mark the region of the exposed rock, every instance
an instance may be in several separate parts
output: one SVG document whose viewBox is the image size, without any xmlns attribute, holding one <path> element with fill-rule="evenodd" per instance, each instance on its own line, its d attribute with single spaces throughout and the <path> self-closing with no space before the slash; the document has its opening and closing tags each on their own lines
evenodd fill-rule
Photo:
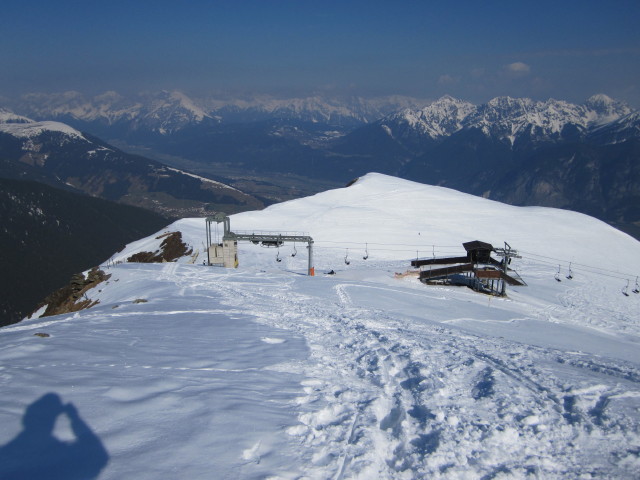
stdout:
<svg viewBox="0 0 640 480">
<path fill-rule="evenodd" d="M 99 303 L 97 300 L 93 301 L 89 300 L 85 294 L 88 290 L 111 277 L 96 267 L 94 267 L 85 278 L 83 274 L 74 274 L 71 279 L 69 284 L 59 289 L 47 296 L 39 307 L 47 305 L 45 312 L 40 316 L 42 317 L 73 312 L 89 308 Z"/>
<path fill-rule="evenodd" d="M 154 263 L 171 262 L 188 255 L 192 255 L 192 249 L 182 241 L 182 233 L 178 231 L 163 234 L 156 238 L 164 238 L 160 246 L 160 251 L 150 252 L 145 251 L 136 253 L 127 258 L 127 262 L 148 263 Z"/>
</svg>

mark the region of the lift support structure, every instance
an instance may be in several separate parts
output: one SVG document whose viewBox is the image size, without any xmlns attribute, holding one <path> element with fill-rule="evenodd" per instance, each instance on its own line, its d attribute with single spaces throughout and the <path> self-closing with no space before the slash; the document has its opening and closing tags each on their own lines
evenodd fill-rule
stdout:
<svg viewBox="0 0 640 480">
<path fill-rule="evenodd" d="M 223 245 L 237 244 L 238 241 L 247 241 L 269 247 L 278 247 L 287 242 L 302 243 L 306 243 L 308 252 L 308 276 L 314 276 L 315 272 L 313 258 L 313 238 L 309 236 L 300 234 L 286 234 L 275 232 L 261 232 L 257 233 L 241 232 L 232 232 L 230 229 L 230 221 L 228 216 L 223 213 L 219 212 L 206 218 L 207 241 L 208 263 L 210 264 L 209 252 L 213 242 L 211 228 L 211 223 L 223 223 L 224 227 L 223 239 Z"/>
</svg>

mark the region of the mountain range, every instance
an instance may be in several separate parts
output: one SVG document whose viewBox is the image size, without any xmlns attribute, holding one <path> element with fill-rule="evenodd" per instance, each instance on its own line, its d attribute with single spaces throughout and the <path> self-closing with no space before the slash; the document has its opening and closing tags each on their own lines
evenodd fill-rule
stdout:
<svg viewBox="0 0 640 480">
<path fill-rule="evenodd" d="M 54 94 L 32 93 L 13 100 L 4 99 L 4 104 L 13 110 L 38 119 L 57 119 L 71 123 L 82 122 L 89 124 L 100 124 L 115 128 L 124 126 L 131 130 L 154 132 L 163 135 L 169 135 L 194 124 L 243 123 L 276 119 L 286 119 L 330 125 L 351 127 L 371 122 L 402 108 L 417 108 L 428 101 L 402 96 L 393 96 L 368 99 L 359 97 L 339 98 L 327 98 L 320 96 L 293 98 L 280 98 L 264 95 L 222 98 L 192 98 L 179 91 L 165 91 L 135 95 L 126 97 L 112 90 L 93 97 L 72 91 Z"/>
<path fill-rule="evenodd" d="M 265 96 L 242 98 L 192 98 L 181 92 L 164 92 L 126 97 L 113 92 L 91 97 L 74 92 L 59 94 L 31 94 L 5 103 L 16 112 L 38 119 L 63 121 L 75 128 L 107 140 L 124 151 L 141 153 L 178 168 L 215 178 L 259 197 L 268 203 L 286 198 L 282 193 L 291 190 L 290 175 L 297 175 L 312 193 L 326 188 L 326 182 L 345 183 L 367 172 L 376 171 L 426 183 L 445 186 L 518 205 L 541 205 L 570 209 L 593 215 L 636 235 L 640 235 L 640 164 L 639 160 L 640 123 L 638 113 L 625 104 L 598 93 L 579 105 L 560 100 L 535 101 L 527 98 L 498 97 L 478 106 L 447 95 L 433 102 L 406 97 L 336 99 L 319 96 L 283 99 Z M 281 176 L 276 186 L 269 184 L 268 198 L 262 197 L 267 189 L 255 186 L 274 174 Z"/>
<path fill-rule="evenodd" d="M 258 95 L 245 98 L 192 98 L 179 91 L 164 91 L 154 94 L 141 94 L 128 97 L 111 91 L 91 97 L 74 91 L 55 94 L 33 93 L 12 100 L 4 99 L 3 104 L 14 111 L 39 120 L 52 119 L 73 123 L 101 124 L 113 127 L 126 126 L 130 131 L 153 132 L 168 136 L 196 124 L 248 123 L 278 119 L 347 128 L 359 127 L 367 123 L 389 128 L 386 132 L 396 138 L 403 138 L 403 130 L 412 131 L 422 137 L 436 139 L 448 136 L 464 128 L 480 128 L 487 134 L 513 139 L 531 126 L 539 129 L 538 133 L 557 134 L 568 123 L 586 128 L 614 121 L 634 111 L 628 105 L 614 100 L 603 94 L 594 95 L 580 105 L 558 100 L 536 101 L 526 98 L 497 97 L 482 105 L 476 105 L 447 95 L 435 101 L 401 96 L 393 96 L 368 99 L 359 97 L 335 98 L 316 96 L 297 98 L 278 98 Z"/>
<path fill-rule="evenodd" d="M 619 119 L 631 113 L 631 109 L 625 104 L 615 101 L 604 95 L 595 95 L 581 105 L 551 99 L 543 102 L 537 102 L 527 98 L 496 97 L 485 104 L 479 106 L 447 96 L 443 97 L 424 108 L 416 110 L 408 108 L 379 120 L 371 126 L 381 128 L 400 143 L 406 138 L 416 137 L 422 140 L 439 140 L 466 129 L 480 129 L 485 135 L 511 144 L 514 148 L 518 147 L 517 142 L 529 138 L 535 138 L 538 142 L 559 140 L 566 125 L 572 125 L 583 131 L 595 126 L 599 126 Z"/>
<path fill-rule="evenodd" d="M 37 121 L 0 109 L 0 173 L 3 178 L 35 179 L 59 188 L 72 189 L 93 196 L 138 206 L 157 211 L 168 217 L 180 217 L 191 214 L 204 214 L 209 210 L 223 209 L 234 211 L 264 206 L 259 200 L 227 185 L 186 172 L 143 157 L 124 152 L 87 133 L 83 133 L 66 124 L 55 121 Z"/>
</svg>

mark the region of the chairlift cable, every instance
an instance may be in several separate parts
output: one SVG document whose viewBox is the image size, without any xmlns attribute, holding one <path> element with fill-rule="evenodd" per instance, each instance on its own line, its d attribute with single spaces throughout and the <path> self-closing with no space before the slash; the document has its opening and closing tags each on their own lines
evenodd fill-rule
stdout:
<svg viewBox="0 0 640 480">
<path fill-rule="evenodd" d="M 593 267 L 586 265 L 583 266 L 586 268 L 578 268 L 572 267 L 573 272 L 580 271 L 585 272 L 590 274 L 602 276 L 610 278 L 625 280 L 632 275 L 616 272 L 619 275 L 612 275 L 607 273 L 603 273 L 598 271 L 590 270 L 591 269 L 598 270 L 598 267 Z M 555 266 L 559 264 L 556 263 L 537 259 L 532 260 L 536 262 L 542 264 Z M 572 265 L 577 265 L 574 262 Z M 578 265 L 582 264 L 577 264 Z"/>
<path fill-rule="evenodd" d="M 634 275 L 628 273 L 611 270 L 600 267 L 589 265 L 577 263 L 572 261 L 571 263 L 575 266 L 580 266 L 593 269 L 615 274 L 622 275 L 626 278 L 631 277 Z M 559 258 L 541 255 L 534 253 L 520 250 L 520 252 L 529 256 L 544 258 L 555 261 L 552 263 L 554 264 L 559 261 L 566 263 L 567 261 Z"/>
<path fill-rule="evenodd" d="M 530 257 L 536 257 L 529 259 L 538 263 L 550 265 L 558 265 L 558 271 L 556 275 L 560 276 L 561 264 L 555 263 L 558 261 L 569 264 L 569 269 L 567 277 L 573 278 L 575 272 L 582 272 L 617 279 L 625 280 L 633 276 L 627 273 L 586 264 L 577 263 L 573 261 L 567 262 L 559 258 L 521 250 L 519 248 L 519 252 Z M 324 240 L 315 243 L 315 248 L 322 250 L 341 249 L 340 245 L 357 244 L 359 242 L 337 241 Z M 396 243 L 372 243 L 372 245 L 383 247 L 388 247 L 419 246 L 417 245 L 404 244 Z M 408 257 L 412 256 L 410 252 L 403 248 L 376 248 L 376 250 L 401 253 L 406 252 Z M 432 244 L 432 254 L 435 258 L 435 249 L 437 248 L 441 252 L 446 249 L 459 249 L 459 246 L 441 246 Z M 640 285 L 637 277 L 636 282 L 637 287 L 632 291 L 635 293 L 640 293 Z M 416 258 L 419 258 L 419 249 L 416 252 Z M 346 261 L 348 261 L 348 247 L 347 249 Z M 547 261 L 542 259 L 554 260 L 554 262 Z M 368 241 L 366 245 L 368 251 Z M 636 288 L 639 291 L 635 292 Z"/>
</svg>

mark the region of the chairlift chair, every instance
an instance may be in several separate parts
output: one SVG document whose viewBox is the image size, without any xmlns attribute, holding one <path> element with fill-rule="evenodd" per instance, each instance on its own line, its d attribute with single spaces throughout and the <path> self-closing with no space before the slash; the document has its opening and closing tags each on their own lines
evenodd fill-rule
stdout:
<svg viewBox="0 0 640 480">
<path fill-rule="evenodd" d="M 369 244 L 365 243 L 365 255 L 363 256 L 363 260 L 367 260 L 369 256 L 368 249 L 368 245 Z"/>
<path fill-rule="evenodd" d="M 346 265 L 350 265 L 350 261 L 348 259 L 348 250 L 347 248 L 346 253 L 344 259 L 344 261 Z"/>
<path fill-rule="evenodd" d="M 622 294 L 628 297 L 629 296 L 628 292 L 629 280 L 627 280 L 627 283 L 625 287 L 623 287 L 622 292 Z"/>
<path fill-rule="evenodd" d="M 573 276 L 571 268 L 571 261 L 569 265 L 569 270 L 567 275 L 566 278 L 570 280 L 574 277 Z"/>
<path fill-rule="evenodd" d="M 277 262 L 281 262 L 282 260 L 279 256 L 279 247 L 277 251 L 276 260 Z"/>
<path fill-rule="evenodd" d="M 638 283 L 638 277 L 636 277 L 635 288 L 631 291 L 636 294 L 640 293 L 640 285 Z"/>
<path fill-rule="evenodd" d="M 557 282 L 561 282 L 560 275 L 561 268 L 559 264 L 558 271 L 555 275 L 554 277 Z"/>
<path fill-rule="evenodd" d="M 294 243 L 294 250 L 292 254 L 291 253 L 291 257 L 295 257 L 297 254 L 297 250 L 295 245 L 295 241 Z"/>
</svg>

